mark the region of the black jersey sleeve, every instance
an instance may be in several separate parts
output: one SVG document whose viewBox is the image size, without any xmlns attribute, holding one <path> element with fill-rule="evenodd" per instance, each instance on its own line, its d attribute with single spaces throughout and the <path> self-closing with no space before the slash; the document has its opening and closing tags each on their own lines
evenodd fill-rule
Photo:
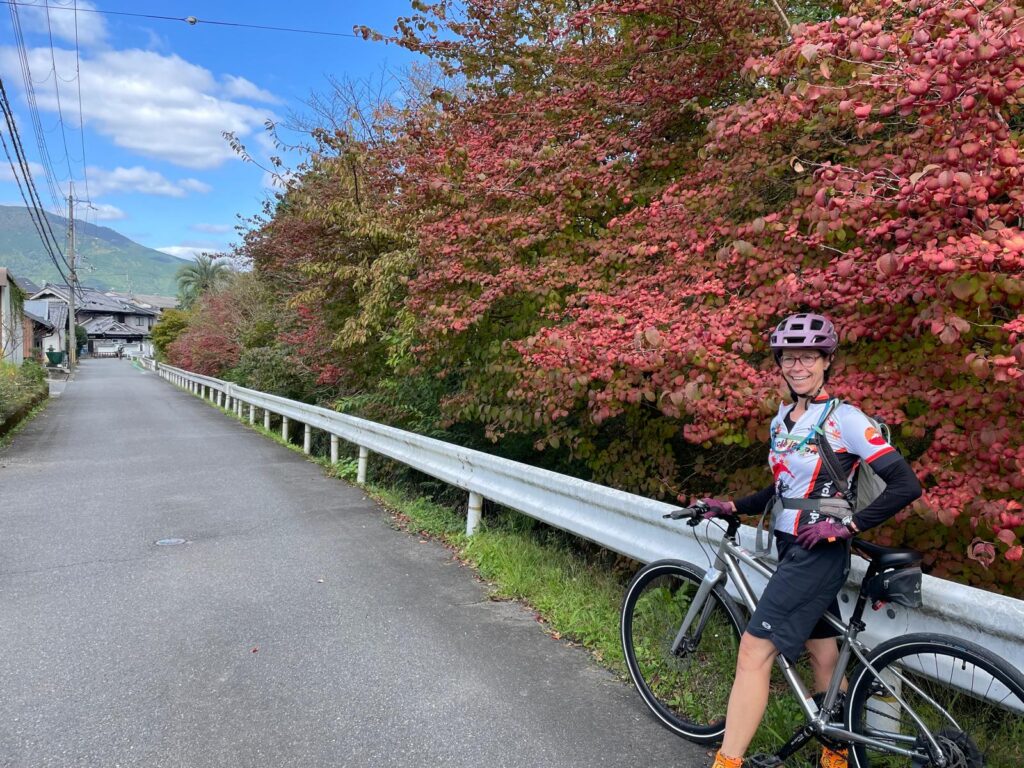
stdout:
<svg viewBox="0 0 1024 768">
<path fill-rule="evenodd" d="M 753 494 L 734 500 L 738 513 L 742 515 L 760 515 L 775 493 L 775 485 L 771 485 Z"/>
<path fill-rule="evenodd" d="M 869 505 L 852 517 L 858 529 L 863 531 L 881 524 L 921 496 L 922 490 L 919 480 L 907 461 L 897 452 L 893 451 L 872 462 L 871 467 L 886 484 L 885 490 Z"/>
</svg>

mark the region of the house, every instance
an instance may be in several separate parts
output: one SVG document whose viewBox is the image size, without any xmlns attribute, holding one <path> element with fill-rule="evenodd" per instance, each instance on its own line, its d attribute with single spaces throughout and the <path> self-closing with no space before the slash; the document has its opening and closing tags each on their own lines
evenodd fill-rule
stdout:
<svg viewBox="0 0 1024 768">
<path fill-rule="evenodd" d="M 68 329 L 67 304 L 42 300 L 26 300 L 24 304 L 26 351 L 26 356 L 30 355 L 35 359 L 45 362 L 45 352 L 51 350 L 56 351 L 67 350 L 66 343 Z"/>
<path fill-rule="evenodd" d="M 160 313 L 158 309 L 140 304 L 116 294 L 107 294 L 96 289 L 82 287 L 75 293 L 75 308 L 76 324 L 82 326 L 88 337 L 88 352 L 97 355 L 115 354 L 120 347 L 127 353 L 151 354 L 150 330 L 157 321 Z M 32 298 L 32 302 L 43 301 L 64 306 L 66 311 L 68 299 L 68 289 L 66 285 L 46 283 Z"/>
<path fill-rule="evenodd" d="M 24 352 L 24 336 L 22 310 L 24 295 L 6 268 L 0 267 L 0 359 L 20 365 L 23 360 Z"/>
</svg>

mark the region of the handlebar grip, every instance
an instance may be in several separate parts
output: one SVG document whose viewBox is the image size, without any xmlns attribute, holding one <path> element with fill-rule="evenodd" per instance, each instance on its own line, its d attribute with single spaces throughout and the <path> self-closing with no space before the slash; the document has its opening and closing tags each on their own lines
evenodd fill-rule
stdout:
<svg viewBox="0 0 1024 768">
<path fill-rule="evenodd" d="M 691 506 L 679 508 L 667 514 L 663 515 L 663 518 L 669 519 L 687 519 L 691 521 L 699 521 L 703 515 L 709 508 L 703 501 L 698 501 Z"/>
</svg>

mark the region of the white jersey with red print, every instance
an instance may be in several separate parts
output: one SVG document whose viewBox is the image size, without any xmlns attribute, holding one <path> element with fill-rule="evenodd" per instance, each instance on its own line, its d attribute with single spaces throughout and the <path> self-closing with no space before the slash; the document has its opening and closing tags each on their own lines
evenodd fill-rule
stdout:
<svg viewBox="0 0 1024 768">
<path fill-rule="evenodd" d="M 831 404 L 827 398 L 820 398 L 812 402 L 795 424 L 787 425 L 786 418 L 793 408 L 793 404 L 783 404 L 770 426 L 771 444 L 769 462 L 773 474 L 776 495 L 780 498 L 830 498 L 840 494 L 819 456 L 817 446 L 808 443 L 814 430 Z M 860 461 L 874 463 L 886 455 L 898 456 L 893 448 L 858 408 L 842 402 L 829 415 L 822 427 L 850 483 Z M 786 509 L 774 519 L 774 528 L 795 535 L 799 517 L 799 510 Z"/>
</svg>

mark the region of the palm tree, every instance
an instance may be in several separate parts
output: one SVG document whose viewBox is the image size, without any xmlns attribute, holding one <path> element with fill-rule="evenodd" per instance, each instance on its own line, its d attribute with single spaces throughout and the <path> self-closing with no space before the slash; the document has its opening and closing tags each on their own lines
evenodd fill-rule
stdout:
<svg viewBox="0 0 1024 768">
<path fill-rule="evenodd" d="M 187 264 L 179 268 L 176 277 L 179 289 L 179 297 L 182 307 L 188 309 L 201 296 L 208 291 L 217 290 L 224 286 L 229 280 L 231 275 L 231 269 L 226 259 L 219 259 L 214 255 L 203 253 L 198 255 L 193 263 Z"/>
</svg>

